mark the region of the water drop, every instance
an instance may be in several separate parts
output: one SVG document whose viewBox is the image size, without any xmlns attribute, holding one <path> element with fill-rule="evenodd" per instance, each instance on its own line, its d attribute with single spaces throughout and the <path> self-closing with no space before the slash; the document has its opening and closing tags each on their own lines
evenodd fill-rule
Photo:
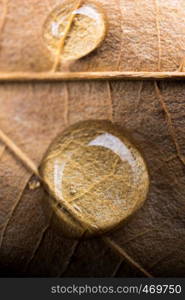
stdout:
<svg viewBox="0 0 185 300">
<path fill-rule="evenodd" d="M 43 35 L 44 41 L 47 47 L 51 54 L 55 57 L 59 54 L 62 62 L 66 61 L 75 60 L 80 58 L 88 54 L 98 47 L 105 37 L 107 27 L 106 20 L 104 12 L 100 6 L 92 1 L 85 1 L 69 0 L 71 1 L 66 1 L 51 12 L 48 17 L 44 24 L 43 31 Z M 61 40 L 63 37 L 65 40 L 61 49 L 59 49 Z"/>
<path fill-rule="evenodd" d="M 146 199 L 149 185 L 149 179 L 146 164 L 141 154 L 132 142 L 126 137 L 124 130 L 114 125 L 109 121 L 90 121 L 81 122 L 71 126 L 55 139 L 49 148 L 42 162 L 40 172 L 46 187 L 50 195 L 50 199 L 49 203 L 62 226 L 64 233 L 69 236 L 74 237 L 79 237 L 85 232 L 86 236 L 102 234 L 111 230 L 117 227 L 140 207 Z"/>
</svg>

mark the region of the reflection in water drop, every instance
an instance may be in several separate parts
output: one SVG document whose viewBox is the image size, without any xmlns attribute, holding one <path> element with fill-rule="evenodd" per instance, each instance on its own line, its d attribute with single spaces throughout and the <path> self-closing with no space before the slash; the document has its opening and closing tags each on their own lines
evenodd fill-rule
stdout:
<svg viewBox="0 0 185 300">
<path fill-rule="evenodd" d="M 82 7 L 74 11 L 73 10 L 73 14 L 79 15 L 78 14 L 87 16 L 88 17 L 93 19 L 98 23 L 96 24 L 100 23 L 101 19 L 100 18 L 99 12 L 97 11 L 92 7 L 87 5 L 83 5 Z"/>
<path fill-rule="evenodd" d="M 123 161 L 127 161 L 130 164 L 132 168 L 134 168 L 136 163 L 134 158 L 131 152 L 127 146 L 118 138 L 108 133 L 103 133 L 105 134 L 100 135 L 97 137 L 92 141 L 88 144 L 91 146 L 93 145 L 100 146 L 107 148 L 111 150 L 115 153 L 120 156 L 120 157 Z"/>
<path fill-rule="evenodd" d="M 124 132 L 108 121 L 85 121 L 72 126 L 56 139 L 51 145 L 48 152 L 41 165 L 41 175 L 46 183 L 48 190 L 54 201 L 61 203 L 65 201 L 74 209 L 78 210 L 82 219 L 85 218 L 93 229 L 93 234 L 96 234 L 109 231 L 119 225 L 129 216 L 140 207 L 146 198 L 149 182 L 147 169 L 144 161 L 140 153 L 134 145 L 124 136 Z M 60 207 L 55 208 L 55 214 L 60 219 L 60 223 L 66 223 L 65 230 L 67 235 L 78 237 L 81 232 L 78 225 L 72 217 L 65 217 L 60 214 Z"/>
<path fill-rule="evenodd" d="M 64 162 L 60 162 L 57 158 L 55 161 L 54 159 L 54 167 L 53 174 L 54 184 L 55 192 L 56 196 L 61 198 L 62 200 L 63 198 L 63 196 L 61 186 L 65 164 Z"/>
</svg>

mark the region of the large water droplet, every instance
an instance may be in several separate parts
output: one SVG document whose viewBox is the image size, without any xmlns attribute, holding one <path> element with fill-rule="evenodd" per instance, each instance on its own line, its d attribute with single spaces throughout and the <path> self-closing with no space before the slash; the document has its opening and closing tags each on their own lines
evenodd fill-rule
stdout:
<svg viewBox="0 0 185 300">
<path fill-rule="evenodd" d="M 109 121 L 85 121 L 76 124 L 70 127 L 59 136 L 51 145 L 46 155 L 43 160 L 40 170 L 42 176 L 50 195 L 50 204 L 53 210 L 63 227 L 63 229 L 68 236 L 79 237 L 85 230 L 87 235 L 92 235 L 101 234 L 111 230 L 119 225 L 139 208 L 143 203 L 148 192 L 149 180 L 146 164 L 142 156 L 138 150 L 134 145 L 125 135 L 123 130 L 113 124 Z"/>
</svg>

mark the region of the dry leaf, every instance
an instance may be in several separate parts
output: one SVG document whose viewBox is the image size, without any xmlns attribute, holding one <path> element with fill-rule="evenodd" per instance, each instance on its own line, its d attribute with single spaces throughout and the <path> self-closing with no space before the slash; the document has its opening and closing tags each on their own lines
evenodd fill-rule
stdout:
<svg viewBox="0 0 185 300">
<path fill-rule="evenodd" d="M 184 159 L 185 151 L 184 142 L 185 134 L 184 101 L 185 95 L 184 82 L 131 82 L 127 81 L 107 82 L 87 82 L 24 84 L 8 83 L 0 85 L 0 127 L 38 166 L 51 140 L 68 125 L 84 119 L 111 119 L 116 123 L 130 130 L 144 152 L 150 172 L 151 180 L 151 188 L 146 204 L 123 228 L 111 235 L 112 240 L 122 248 L 144 268 L 155 276 L 184 276 L 185 262 L 185 249 L 184 186 L 185 172 Z M 0 247 L 0 255 L 1 275 L 54 276 L 144 276 L 125 259 L 122 263 L 119 257 L 100 240 L 95 239 L 81 242 L 66 239 L 59 235 L 50 227 L 41 207 L 40 202 L 44 195 L 42 187 L 30 191 L 29 182 L 32 176 L 7 148 L 0 144 L 0 228 L 1 232 Z M 105 41 L 99 49 L 87 57 L 73 64 L 70 70 L 87 71 L 110 70 L 155 71 L 159 70 L 168 71 L 176 70 L 184 56 L 185 22 L 185 4 L 183 0 L 177 2 L 172 0 L 139 1 L 119 0 L 100 0 L 109 18 L 109 32 Z M 44 51 L 41 36 L 42 26 L 47 16 L 61 1 L 16 0 L 8 2 L 7 18 L 2 22 L 0 61 L 0 71 L 37 71 L 50 70 L 52 65 Z M 1 2 L 1 13 L 3 7 Z"/>
</svg>

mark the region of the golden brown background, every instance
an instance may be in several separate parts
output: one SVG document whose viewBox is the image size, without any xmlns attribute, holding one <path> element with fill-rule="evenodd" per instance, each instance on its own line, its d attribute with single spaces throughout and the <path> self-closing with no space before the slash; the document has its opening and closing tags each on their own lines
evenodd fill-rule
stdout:
<svg viewBox="0 0 185 300">
<path fill-rule="evenodd" d="M 109 119 L 128 129 L 139 143 L 146 157 L 151 177 L 151 188 L 146 204 L 123 228 L 111 235 L 112 239 L 125 250 L 135 260 L 154 276 L 185 276 L 185 208 L 184 204 L 185 192 L 184 186 L 185 180 L 185 127 L 185 112 L 184 103 L 185 95 L 184 82 L 166 81 L 161 82 L 147 81 L 84 81 L 86 82 L 30 83 L 0 83 L 0 128 L 39 166 L 41 159 L 52 139 L 67 126 L 79 120 L 92 119 Z M 42 187 L 31 191 L 28 185 L 33 176 L 10 152 L 4 144 L 0 142 L 0 256 L 1 276 L 144 276 L 141 272 L 131 265 L 126 259 L 122 260 L 99 239 L 80 242 L 65 239 L 52 229 L 45 218 L 39 201 L 43 195 Z M 181 0 L 101 0 L 109 19 L 109 33 L 101 48 L 71 66 L 71 71 L 111 71 L 115 70 L 130 71 L 176 71 L 185 53 L 185 2 Z M 41 40 L 42 25 L 49 11 L 63 1 L 14 0 L 16 1 L 0 1 L 1 22 L 0 45 L 0 72 L 27 71 L 49 71 L 52 66 Z M 6 4 L 7 10 L 3 10 Z"/>
</svg>

